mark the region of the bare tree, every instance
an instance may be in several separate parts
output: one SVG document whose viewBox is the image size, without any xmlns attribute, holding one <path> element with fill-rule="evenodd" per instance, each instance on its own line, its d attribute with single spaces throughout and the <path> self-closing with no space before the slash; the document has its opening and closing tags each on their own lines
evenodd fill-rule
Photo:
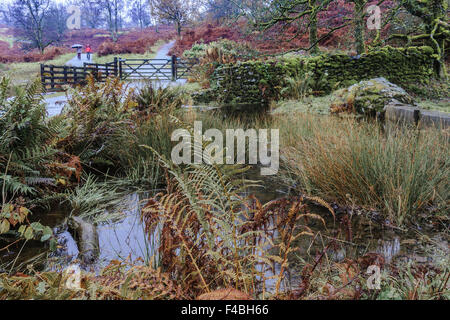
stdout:
<svg viewBox="0 0 450 320">
<path fill-rule="evenodd" d="M 51 4 L 51 0 L 15 0 L 9 7 L 9 14 L 13 24 L 18 30 L 18 36 L 20 36 L 29 42 L 31 47 L 38 48 L 42 53 L 46 47 L 60 40 L 65 30 L 65 21 L 62 15 L 62 5 L 58 8 Z"/>
<path fill-rule="evenodd" d="M 157 32 L 158 34 L 158 25 L 159 23 L 158 18 L 156 14 L 156 8 L 155 10 L 157 0 L 148 0 L 148 2 L 150 10 L 150 18 L 155 27 L 156 34 Z"/>
<path fill-rule="evenodd" d="M 206 0 L 205 3 L 206 8 L 206 12 L 210 18 L 216 20 L 217 23 L 219 23 L 223 20 L 234 17 L 239 15 L 240 11 L 239 6 L 235 2 L 228 0 Z"/>
<path fill-rule="evenodd" d="M 46 19 L 45 29 L 53 30 L 54 38 L 54 42 L 58 43 L 62 40 L 65 33 L 67 29 L 67 19 L 69 18 L 69 14 L 67 13 L 67 9 L 64 5 L 60 4 L 53 4 L 50 8 L 48 15 Z"/>
<path fill-rule="evenodd" d="M 186 0 L 154 0 L 153 2 L 155 15 L 158 16 L 159 20 L 175 24 L 178 35 L 180 35 L 182 26 L 189 20 L 189 16 L 192 11 L 194 7 L 192 1 Z"/>
<path fill-rule="evenodd" d="M 0 4 L 0 23 L 3 23 L 9 25 L 11 22 L 9 18 L 8 9 L 6 5 L 4 4 Z"/>
<path fill-rule="evenodd" d="M 121 14 L 124 7 L 124 3 L 123 0 L 98 0 L 100 5 L 102 6 L 104 10 L 106 15 L 107 23 L 109 29 L 111 33 L 112 40 L 117 42 L 118 38 L 118 34 L 122 19 Z"/>
<path fill-rule="evenodd" d="M 147 0 L 134 0 L 132 4 L 131 11 L 130 10 L 132 20 L 142 29 L 146 27 L 151 23 L 150 18 L 150 11 L 149 4 Z"/>
<path fill-rule="evenodd" d="M 74 3 L 81 8 L 82 15 L 82 22 L 84 26 L 90 28 L 95 29 L 104 25 L 104 21 L 103 8 L 100 1 L 96 0 L 78 0 Z"/>
</svg>

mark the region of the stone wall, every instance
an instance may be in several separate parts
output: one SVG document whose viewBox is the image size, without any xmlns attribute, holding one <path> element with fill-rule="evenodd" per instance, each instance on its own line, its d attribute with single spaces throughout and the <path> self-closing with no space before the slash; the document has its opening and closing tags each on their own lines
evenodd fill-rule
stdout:
<svg viewBox="0 0 450 320">
<path fill-rule="evenodd" d="M 271 99 L 276 99 L 282 87 L 286 71 L 281 63 L 274 61 L 248 61 L 246 62 L 219 66 L 212 76 L 212 90 L 219 101 L 228 104 L 236 105 L 241 104 L 258 105 L 267 103 Z"/>
<path fill-rule="evenodd" d="M 356 57 L 352 57 L 345 54 L 324 54 L 312 57 L 298 57 L 285 59 L 264 61 L 251 61 L 228 65 L 219 66 L 212 75 L 211 81 L 212 85 L 209 93 L 216 97 L 220 102 L 227 104 L 246 104 L 251 105 L 266 104 L 271 100 L 279 98 L 286 77 L 296 75 L 301 76 L 308 73 L 315 84 L 314 91 L 326 94 L 337 88 L 346 87 L 360 81 L 382 76 L 395 84 L 405 87 L 409 83 L 419 83 L 426 84 L 435 74 L 437 60 L 432 48 L 427 46 L 403 48 L 395 48 L 387 46 L 378 50 Z"/>
</svg>

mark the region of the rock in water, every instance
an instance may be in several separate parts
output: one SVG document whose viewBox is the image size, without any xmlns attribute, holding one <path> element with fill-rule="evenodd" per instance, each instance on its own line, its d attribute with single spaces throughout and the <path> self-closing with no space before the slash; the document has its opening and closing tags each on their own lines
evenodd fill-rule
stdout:
<svg viewBox="0 0 450 320">
<path fill-rule="evenodd" d="M 347 88 L 338 90 L 333 93 L 333 100 L 331 106 L 331 113 L 348 112 L 355 112 L 361 114 L 370 115 L 374 116 L 385 111 L 385 106 L 391 103 L 397 103 L 399 102 L 408 105 L 414 105 L 414 100 L 405 90 L 382 77 L 369 80 L 362 81 Z"/>
<path fill-rule="evenodd" d="M 92 224 L 85 221 L 80 217 L 75 216 L 70 219 L 69 223 L 69 227 L 73 232 L 78 245 L 79 253 L 79 258 L 82 262 L 86 264 L 90 264 L 94 262 L 97 257 L 99 253 L 99 241 L 97 232 L 96 227 Z"/>
</svg>

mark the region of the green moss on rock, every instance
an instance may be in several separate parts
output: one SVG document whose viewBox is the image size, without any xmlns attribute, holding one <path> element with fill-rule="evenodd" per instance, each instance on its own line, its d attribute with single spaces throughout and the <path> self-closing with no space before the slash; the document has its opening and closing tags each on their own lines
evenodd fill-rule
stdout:
<svg viewBox="0 0 450 320">
<path fill-rule="evenodd" d="M 406 104 L 414 104 L 414 100 L 405 90 L 381 77 L 365 81 L 362 81 L 347 88 L 341 89 L 334 92 L 332 102 L 331 108 L 337 111 L 347 110 L 351 109 L 360 114 L 372 114 L 372 115 L 383 112 L 386 105 L 391 102 L 396 101 Z"/>
</svg>

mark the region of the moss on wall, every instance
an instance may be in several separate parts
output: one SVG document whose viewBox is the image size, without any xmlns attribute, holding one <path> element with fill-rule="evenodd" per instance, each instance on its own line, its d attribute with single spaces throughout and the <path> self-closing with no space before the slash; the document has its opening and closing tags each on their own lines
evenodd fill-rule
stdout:
<svg viewBox="0 0 450 320">
<path fill-rule="evenodd" d="M 274 61 L 247 61 L 249 62 L 238 63 L 230 65 L 222 65 L 217 68 L 212 76 L 212 88 L 221 102 L 228 104 L 263 104 L 272 99 L 276 98 L 281 90 L 285 75 L 282 64 Z"/>
<path fill-rule="evenodd" d="M 435 74 L 435 68 L 437 61 L 437 57 L 431 47 L 424 46 L 420 47 L 398 48 L 387 46 L 357 57 L 352 57 L 345 54 L 327 54 L 311 57 L 303 57 L 266 61 L 251 61 L 234 64 L 222 65 L 217 68 L 212 76 L 212 89 L 220 102 L 228 104 L 266 104 L 271 100 L 278 99 L 286 77 L 310 73 L 316 82 L 321 84 L 320 90 L 324 95 L 337 88 L 346 87 L 360 81 L 382 76 L 394 83 L 407 88 L 408 84 L 417 83 L 426 84 Z"/>
</svg>

